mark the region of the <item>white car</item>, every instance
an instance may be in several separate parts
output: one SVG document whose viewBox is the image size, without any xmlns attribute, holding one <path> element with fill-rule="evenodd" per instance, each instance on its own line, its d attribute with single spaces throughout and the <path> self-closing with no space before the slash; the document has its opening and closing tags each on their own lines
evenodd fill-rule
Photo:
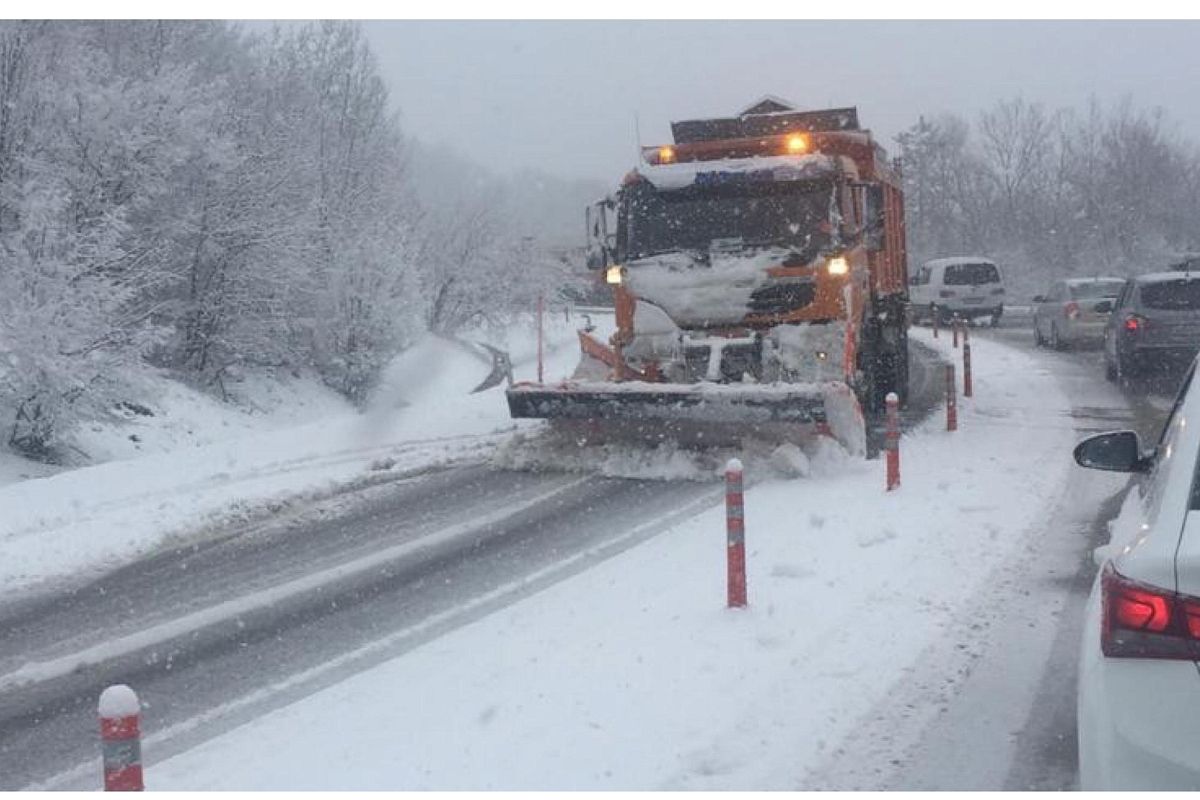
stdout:
<svg viewBox="0 0 1200 800">
<path fill-rule="evenodd" d="M 1111 542 L 1096 552 L 1100 570 L 1090 595 L 1080 656 L 1077 716 L 1081 789 L 1200 790 L 1200 481 L 1200 390 L 1191 391 L 1197 363 L 1192 363 L 1155 449 L 1144 453 L 1133 431 L 1108 432 L 1082 441 L 1074 452 L 1081 466 L 1143 474 L 1138 486 L 1130 491 L 1111 529 Z"/>
<path fill-rule="evenodd" d="M 932 319 L 936 315 L 941 324 L 946 324 L 955 316 L 968 320 L 984 317 L 989 317 L 993 326 L 998 324 L 1003 312 L 1005 289 L 999 269 L 993 261 L 982 257 L 969 256 L 935 259 L 924 263 L 911 278 L 909 287 L 910 317 L 913 322 L 923 319 Z"/>
<path fill-rule="evenodd" d="M 1048 345 L 1052 350 L 1087 343 L 1100 344 L 1104 338 L 1104 330 L 1114 301 L 1120 294 L 1126 283 L 1125 278 L 1107 277 L 1075 278 L 1056 281 L 1045 294 L 1034 296 L 1033 326 L 1036 346 Z"/>
</svg>

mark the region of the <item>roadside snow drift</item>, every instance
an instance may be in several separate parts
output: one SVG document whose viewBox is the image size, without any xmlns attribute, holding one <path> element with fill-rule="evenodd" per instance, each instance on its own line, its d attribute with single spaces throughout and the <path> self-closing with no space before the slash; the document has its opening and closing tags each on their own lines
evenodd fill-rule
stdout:
<svg viewBox="0 0 1200 800">
<path fill-rule="evenodd" d="M 886 494 L 883 461 L 851 461 L 817 479 L 763 480 L 745 492 L 749 608 L 726 610 L 723 509 L 714 508 L 594 568 L 399 657 L 176 756 L 156 763 L 151 731 L 146 746 L 148 788 L 175 790 L 703 790 L 796 788 L 849 738 L 873 705 L 906 680 L 906 671 L 999 565 L 1038 544 L 1039 524 L 1065 484 L 1073 438 L 1066 399 L 1051 375 L 1027 355 L 977 336 L 973 343 L 976 398 L 959 398 L 959 431 L 947 434 L 941 412 L 902 442 L 902 487 Z M 946 338 L 934 341 L 916 328 L 911 334 L 957 359 Z"/>
<path fill-rule="evenodd" d="M 467 346 L 431 337 L 402 354 L 389 368 L 368 409 L 362 414 L 317 393 L 292 398 L 316 420 L 281 428 L 278 414 L 257 420 L 239 417 L 216 402 L 177 390 L 177 396 L 164 399 L 178 424 L 197 431 L 157 429 L 145 434 L 158 454 L 133 457 L 116 445 L 122 437 L 102 428 L 87 432 L 86 440 L 96 452 L 118 460 L 0 487 L 0 600 L 22 595 L 52 579 L 79 578 L 129 562 L 166 545 L 203 539 L 231 525 L 272 516 L 294 502 L 324 497 L 357 485 L 464 460 L 487 460 L 495 446 L 514 431 L 537 423 L 516 424 L 509 417 L 501 388 L 469 395 L 491 366 Z M 558 316 L 547 318 L 547 376 L 566 377 L 578 361 L 574 324 Z M 513 327 L 498 345 L 509 347 L 518 380 L 535 376 L 535 332 L 528 322 Z M 184 439 L 204 444 L 178 447 Z"/>
</svg>

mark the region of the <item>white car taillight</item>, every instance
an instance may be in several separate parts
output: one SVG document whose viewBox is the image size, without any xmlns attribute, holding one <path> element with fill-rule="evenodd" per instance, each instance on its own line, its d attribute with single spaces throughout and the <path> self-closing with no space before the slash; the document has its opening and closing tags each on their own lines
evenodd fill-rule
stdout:
<svg viewBox="0 0 1200 800">
<path fill-rule="evenodd" d="M 1102 624 L 1101 643 L 1104 656 L 1113 657 L 1194 660 L 1200 657 L 1200 599 L 1133 581 L 1117 573 L 1110 561 L 1105 567 L 1101 577 Z"/>
</svg>

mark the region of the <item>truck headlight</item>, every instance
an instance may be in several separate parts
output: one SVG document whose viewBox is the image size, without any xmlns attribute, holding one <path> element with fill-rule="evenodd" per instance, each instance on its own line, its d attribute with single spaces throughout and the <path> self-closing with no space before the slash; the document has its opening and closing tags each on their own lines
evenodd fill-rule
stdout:
<svg viewBox="0 0 1200 800">
<path fill-rule="evenodd" d="M 827 260 L 826 267 L 829 275 L 838 276 L 849 274 L 849 264 L 847 259 L 843 256 L 837 256 Z"/>
</svg>

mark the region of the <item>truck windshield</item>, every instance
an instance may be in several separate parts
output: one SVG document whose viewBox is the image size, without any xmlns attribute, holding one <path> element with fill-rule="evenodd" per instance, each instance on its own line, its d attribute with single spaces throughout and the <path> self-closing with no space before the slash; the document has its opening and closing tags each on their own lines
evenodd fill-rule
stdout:
<svg viewBox="0 0 1200 800">
<path fill-rule="evenodd" d="M 647 182 L 629 187 L 627 258 L 632 260 L 666 252 L 682 250 L 709 250 L 714 240 L 724 240 L 750 246 L 775 246 L 793 248 L 810 258 L 828 241 L 829 233 L 820 230 L 821 223 L 830 221 L 832 186 L 829 182 L 762 182 L 691 187 L 660 192 Z"/>
</svg>

